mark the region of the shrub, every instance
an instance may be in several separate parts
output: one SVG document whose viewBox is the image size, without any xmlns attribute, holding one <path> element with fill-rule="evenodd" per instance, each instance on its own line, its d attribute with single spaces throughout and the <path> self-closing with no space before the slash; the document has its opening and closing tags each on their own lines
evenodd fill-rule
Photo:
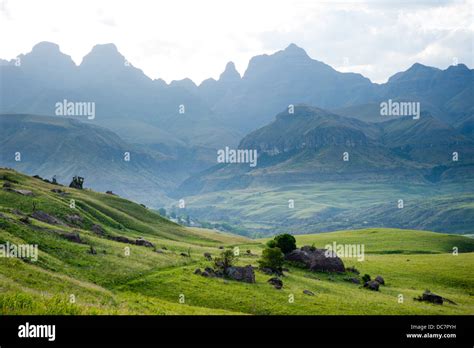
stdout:
<svg viewBox="0 0 474 348">
<path fill-rule="evenodd" d="M 362 278 L 362 279 L 364 283 L 367 282 L 371 280 L 371 278 L 369 274 L 365 274 Z"/>
<path fill-rule="evenodd" d="M 286 254 L 296 249 L 296 240 L 292 235 L 288 234 L 283 234 L 276 236 L 274 239 L 277 245 L 276 246 L 281 249 L 281 251 L 285 254 Z"/>
<path fill-rule="evenodd" d="M 280 272 L 282 268 L 284 260 L 284 256 L 280 248 L 276 247 L 272 248 L 267 248 L 263 250 L 261 258 L 258 262 L 260 267 L 263 268 L 269 268 L 275 271 L 279 271 Z"/>
<path fill-rule="evenodd" d="M 266 244 L 269 248 L 273 248 L 277 247 L 277 242 L 273 239 L 271 240 L 269 240 Z"/>
<path fill-rule="evenodd" d="M 233 266 L 233 264 L 236 258 L 233 251 L 231 250 L 226 250 L 222 252 L 221 252 L 220 256 L 219 256 L 214 259 L 214 263 L 217 269 L 224 271 L 228 268 Z"/>
</svg>

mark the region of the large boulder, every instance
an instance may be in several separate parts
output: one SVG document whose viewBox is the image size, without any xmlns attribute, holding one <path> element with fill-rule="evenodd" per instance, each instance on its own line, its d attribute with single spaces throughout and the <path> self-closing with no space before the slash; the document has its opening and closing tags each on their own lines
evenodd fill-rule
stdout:
<svg viewBox="0 0 474 348">
<path fill-rule="evenodd" d="M 273 277 L 266 281 L 271 284 L 277 289 L 281 289 L 283 286 L 283 282 L 279 278 Z"/>
<path fill-rule="evenodd" d="M 443 304 L 444 300 L 445 299 L 441 296 L 433 293 L 428 290 L 426 290 L 422 295 L 422 296 L 417 299 L 420 301 L 424 301 L 436 304 Z"/>
<path fill-rule="evenodd" d="M 255 276 L 254 269 L 252 266 L 248 265 L 244 267 L 234 266 L 232 267 L 228 267 L 225 271 L 226 276 L 234 280 L 241 281 L 249 283 L 255 283 Z"/>
<path fill-rule="evenodd" d="M 379 284 L 384 285 L 385 285 L 385 282 L 383 277 L 379 275 L 377 275 L 375 279 L 375 282 L 376 280 Z"/>
<path fill-rule="evenodd" d="M 43 211 L 37 210 L 38 211 L 34 211 L 30 216 L 35 219 L 49 224 L 60 225 L 64 226 L 65 225 L 62 221 L 55 217 Z"/>
<path fill-rule="evenodd" d="M 149 241 L 145 240 L 143 237 L 139 237 L 141 238 L 136 239 L 135 243 L 136 245 L 148 247 L 153 248 L 155 247 L 154 244 Z"/>
<path fill-rule="evenodd" d="M 367 281 L 364 285 L 364 287 L 369 289 L 373 291 L 379 291 L 380 282 L 379 284 L 376 280 L 369 280 L 371 281 Z"/>
<path fill-rule="evenodd" d="M 345 271 L 344 265 L 341 259 L 337 255 L 326 252 L 326 249 L 319 249 L 308 246 L 305 246 L 300 249 L 296 249 L 285 255 L 286 260 L 296 262 L 305 265 L 305 267 L 313 271 L 341 272 Z"/>
</svg>

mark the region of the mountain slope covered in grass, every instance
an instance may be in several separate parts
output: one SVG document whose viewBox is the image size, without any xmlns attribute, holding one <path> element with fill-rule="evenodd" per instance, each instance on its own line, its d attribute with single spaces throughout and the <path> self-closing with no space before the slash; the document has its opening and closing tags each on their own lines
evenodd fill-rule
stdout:
<svg viewBox="0 0 474 348">
<path fill-rule="evenodd" d="M 373 229 L 301 236 L 296 236 L 298 246 L 315 244 L 319 249 L 332 242 L 366 244 L 365 260 L 361 263 L 352 258 L 343 258 L 345 266 L 354 266 L 363 274 L 382 275 L 386 282 L 379 292 L 373 292 L 343 279 L 355 274 L 333 274 L 306 271 L 289 264 L 283 278 L 283 289 L 278 290 L 266 282 L 271 277 L 256 269 L 256 284 L 250 284 L 219 278 L 207 278 L 194 274 L 194 269 L 213 265 L 202 255 L 207 252 L 216 258 L 224 248 L 240 248 L 239 265 L 256 265 L 266 240 L 253 240 L 216 231 L 182 227 L 167 220 L 147 208 L 116 196 L 54 185 L 7 169 L 0 169 L 0 244 L 38 244 L 39 260 L 0 257 L 0 314 L 319 314 L 472 314 L 474 310 L 473 292 L 474 240 L 466 237 L 426 232 L 385 229 Z M 414 301 L 426 288 L 455 302 L 437 305 Z M 305 295 L 302 290 L 311 290 L 315 296 Z M 399 294 L 404 294 L 404 303 L 398 303 Z M 456 257 L 452 252 L 455 246 L 460 251 Z"/>
</svg>

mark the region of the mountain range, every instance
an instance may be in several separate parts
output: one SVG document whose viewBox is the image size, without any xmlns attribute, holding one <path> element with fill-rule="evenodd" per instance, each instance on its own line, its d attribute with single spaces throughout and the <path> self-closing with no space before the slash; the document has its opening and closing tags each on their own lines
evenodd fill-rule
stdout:
<svg viewBox="0 0 474 348">
<path fill-rule="evenodd" d="M 171 207 L 178 198 L 208 202 L 204 195 L 228 191 L 259 190 L 263 187 L 280 188 L 293 184 L 347 182 L 373 183 L 427 185 L 457 185 L 453 192 L 463 191 L 458 186 L 472 181 L 474 158 L 474 70 L 461 63 L 443 70 L 416 63 L 405 71 L 397 73 L 382 84 L 374 83 L 360 74 L 339 72 L 327 64 L 311 58 L 303 49 L 293 44 L 273 54 L 253 57 L 243 75 L 229 62 L 218 79 L 207 79 L 197 86 L 190 78 L 168 83 L 160 79 L 151 79 L 126 59 L 113 44 L 95 45 L 78 66 L 54 43 L 40 42 L 30 52 L 10 61 L 0 60 L 0 146 L 0 166 L 11 167 L 32 175 L 36 174 L 49 178 L 55 175 L 64 184 L 74 175 L 85 176 L 87 185 L 101 191 L 109 190 L 156 208 L 166 205 Z M 259 164 L 254 168 L 246 164 L 217 164 L 216 151 L 227 147 L 257 150 Z M 59 116 L 55 114 L 55 104 L 64 100 L 95 103 L 96 116 L 92 119 L 82 116 Z M 381 103 L 389 101 L 420 103 L 421 118 L 381 115 Z M 309 225 L 320 220 L 322 215 L 303 218 Z M 200 208 L 193 211 L 200 217 L 210 216 Z M 131 162 L 123 162 L 124 152 L 131 152 Z M 225 216 L 218 212 L 219 204 L 210 206 L 217 212 L 212 218 Z M 22 152 L 22 162 L 15 161 L 15 152 Z M 428 226 L 436 231 L 436 220 Z M 460 159 L 453 160 L 454 152 Z"/>
</svg>

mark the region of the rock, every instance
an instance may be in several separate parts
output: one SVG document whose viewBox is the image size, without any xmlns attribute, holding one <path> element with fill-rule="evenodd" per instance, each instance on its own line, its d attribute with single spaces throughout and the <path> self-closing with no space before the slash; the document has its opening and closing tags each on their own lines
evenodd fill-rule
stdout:
<svg viewBox="0 0 474 348">
<path fill-rule="evenodd" d="M 29 190 L 19 189 L 14 189 L 6 187 L 6 189 L 4 186 L 3 190 L 10 192 L 13 192 L 21 195 L 28 196 L 33 196 L 33 192 Z"/>
<path fill-rule="evenodd" d="M 148 247 L 154 248 L 155 247 L 154 244 L 146 240 L 141 237 L 135 241 L 135 244 L 138 245 Z"/>
<path fill-rule="evenodd" d="M 62 221 L 51 215 L 43 211 L 37 210 L 38 211 L 34 211 L 30 216 L 35 219 L 49 224 L 62 225 L 64 226 L 65 225 Z"/>
<path fill-rule="evenodd" d="M 97 254 L 97 253 L 94 247 L 92 246 L 90 246 L 90 248 L 89 253 L 93 255 Z"/>
<path fill-rule="evenodd" d="M 5 182 L 3 185 L 3 188 L 11 188 L 12 186 L 13 185 L 9 182 Z"/>
<path fill-rule="evenodd" d="M 100 225 L 95 224 L 91 227 L 91 231 L 98 235 L 102 235 L 101 236 L 105 235 L 105 231 L 104 230 Z"/>
<path fill-rule="evenodd" d="M 117 196 L 117 195 L 112 192 L 113 191 L 108 190 L 107 192 L 106 190 L 106 194 Z"/>
<path fill-rule="evenodd" d="M 377 281 L 373 280 L 371 280 L 364 283 L 364 287 L 369 289 L 373 291 L 379 291 L 379 285 L 380 285 Z"/>
<path fill-rule="evenodd" d="M 73 233 L 65 233 L 61 234 L 61 236 L 68 240 L 72 242 L 79 243 L 83 243 L 80 237 L 79 233 L 75 232 L 71 232 Z"/>
<path fill-rule="evenodd" d="M 71 224 L 78 226 L 82 226 L 83 222 L 83 220 L 81 216 L 77 214 L 72 214 L 70 215 L 66 215 L 64 218 L 65 220 Z"/>
<path fill-rule="evenodd" d="M 208 261 L 211 261 L 212 259 L 212 257 L 210 253 L 206 252 L 205 251 L 204 256 Z"/>
<path fill-rule="evenodd" d="M 341 259 L 337 255 L 331 256 L 326 256 L 326 249 L 319 249 L 313 248 L 309 246 L 305 246 L 300 249 L 296 249 L 285 255 L 285 258 L 289 261 L 300 263 L 305 265 L 305 267 L 313 271 L 341 272 L 345 271 L 344 265 Z"/>
<path fill-rule="evenodd" d="M 155 250 L 157 254 L 158 253 L 162 254 L 165 252 L 163 250 L 157 249 Z"/>
<path fill-rule="evenodd" d="M 315 294 L 312 292 L 308 290 L 303 290 L 303 293 L 310 296 L 314 296 Z"/>
<path fill-rule="evenodd" d="M 427 290 L 422 294 L 423 295 L 416 300 L 423 301 L 424 301 L 436 304 L 440 304 L 442 305 L 444 301 L 443 297 L 436 294 L 432 293 L 428 290 Z"/>
<path fill-rule="evenodd" d="M 360 273 L 356 268 L 352 266 L 353 267 L 350 267 L 346 268 L 347 273 L 348 272 L 351 272 L 355 274 L 360 274 Z"/>
<path fill-rule="evenodd" d="M 181 252 L 183 253 L 180 253 L 180 256 L 184 257 L 188 257 L 189 255 L 185 253 Z"/>
<path fill-rule="evenodd" d="M 379 284 L 384 285 L 385 285 L 385 283 L 384 278 L 379 275 L 377 275 L 375 279 L 375 282 L 376 280 Z"/>
<path fill-rule="evenodd" d="M 200 268 L 196 268 L 198 269 L 195 269 L 194 274 L 199 275 L 203 274 L 202 273 Z"/>
<path fill-rule="evenodd" d="M 164 246 L 163 245 L 161 249 L 164 250 L 169 250 Z"/>
<path fill-rule="evenodd" d="M 346 281 L 349 282 L 356 284 L 360 284 L 361 283 L 359 279 L 354 277 L 348 277 L 343 279 Z"/>
<path fill-rule="evenodd" d="M 206 271 L 204 271 L 200 274 L 204 277 L 210 277 L 210 274 Z"/>
<path fill-rule="evenodd" d="M 248 265 L 244 267 L 232 266 L 234 267 L 229 267 L 225 270 L 225 274 L 230 278 L 234 280 L 241 281 L 249 283 L 255 283 L 255 275 L 253 267 L 249 265 Z"/>
<path fill-rule="evenodd" d="M 111 236 L 110 239 L 111 239 L 118 242 L 131 244 L 135 244 L 135 241 L 132 240 L 126 237 L 122 236 Z"/>
<path fill-rule="evenodd" d="M 65 195 L 66 193 L 66 192 L 60 189 L 56 188 L 52 189 L 51 188 L 51 192 L 56 193 L 61 195 Z"/>
<path fill-rule="evenodd" d="M 224 247 L 222 246 L 217 247 L 220 249 L 224 249 Z"/>
<path fill-rule="evenodd" d="M 23 217 L 18 220 L 21 222 L 27 224 L 31 224 L 31 223 L 30 219 L 26 216 L 27 217 Z"/>
<path fill-rule="evenodd" d="M 283 287 L 283 283 L 279 278 L 273 277 L 274 278 L 270 278 L 267 282 L 271 284 L 277 289 L 281 289 Z"/>
</svg>

